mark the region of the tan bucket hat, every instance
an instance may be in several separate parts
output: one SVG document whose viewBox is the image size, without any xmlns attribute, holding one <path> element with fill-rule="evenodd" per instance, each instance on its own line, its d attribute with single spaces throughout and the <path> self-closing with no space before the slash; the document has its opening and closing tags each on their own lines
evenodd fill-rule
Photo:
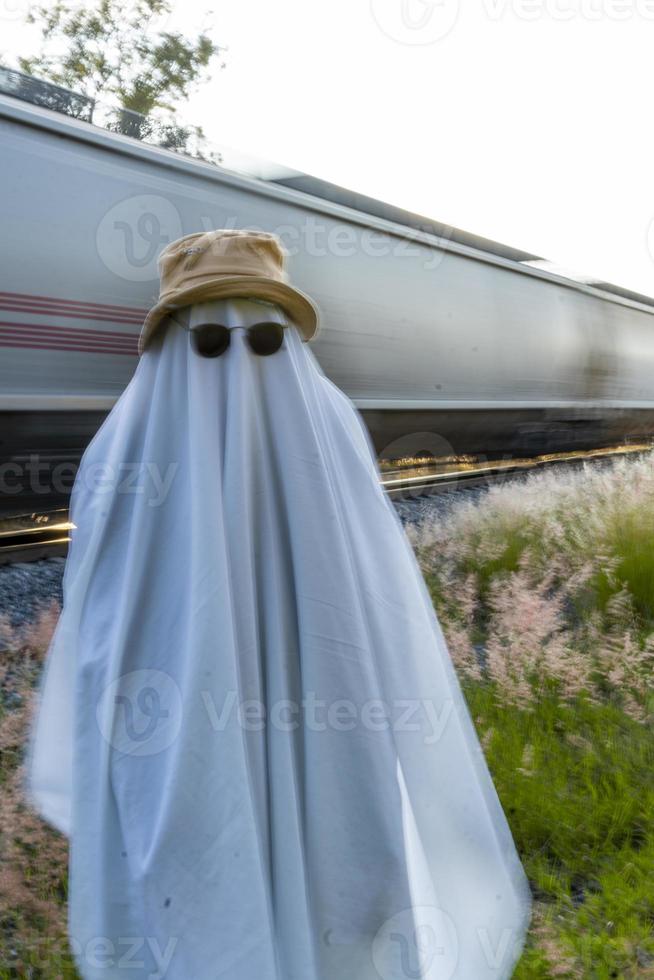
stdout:
<svg viewBox="0 0 654 980">
<path fill-rule="evenodd" d="M 316 306 L 308 296 L 289 284 L 284 267 L 287 254 L 278 236 L 256 230 L 220 229 L 212 231 L 190 234 L 172 242 L 163 249 L 158 260 L 160 272 L 160 294 L 157 303 L 147 313 L 139 338 L 138 351 L 141 355 L 169 312 L 206 300 L 239 297 L 265 300 L 279 305 L 288 315 L 306 341 L 314 337 L 318 329 L 319 312 Z"/>
</svg>

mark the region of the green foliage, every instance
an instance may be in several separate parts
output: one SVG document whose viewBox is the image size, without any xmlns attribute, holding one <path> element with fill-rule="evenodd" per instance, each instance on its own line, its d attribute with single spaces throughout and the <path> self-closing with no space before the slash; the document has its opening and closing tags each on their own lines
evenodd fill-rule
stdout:
<svg viewBox="0 0 654 980">
<path fill-rule="evenodd" d="M 652 453 L 572 474 L 552 473 L 498 488 L 472 506 L 460 505 L 449 516 L 417 533 L 417 546 L 428 585 L 461 679 L 495 784 L 535 897 L 532 924 L 514 980 L 545 980 L 553 977 L 598 979 L 654 977 L 654 729 L 654 471 Z"/>
<path fill-rule="evenodd" d="M 603 611 L 618 588 L 626 587 L 632 599 L 632 605 L 642 630 L 654 630 L 654 510 L 641 506 L 616 509 L 606 529 L 606 538 L 608 549 L 617 559 L 611 575 L 599 573 L 593 581 L 597 594 L 598 604 Z"/>
<path fill-rule="evenodd" d="M 196 84 L 208 80 L 207 70 L 221 50 L 204 31 L 192 40 L 162 27 L 171 10 L 170 0 L 101 0 L 81 6 L 62 0 L 53 4 L 31 7 L 27 20 L 42 27 L 43 46 L 40 55 L 18 59 L 23 71 L 104 101 L 115 109 L 107 128 L 141 139 L 155 139 L 160 145 L 185 149 L 191 137 L 202 143 L 204 138 L 200 127 L 181 127 L 174 119 L 175 106 L 189 96 Z"/>
<path fill-rule="evenodd" d="M 610 706 L 594 705 L 580 699 L 570 706 L 546 696 L 528 713 L 502 704 L 493 685 L 466 683 L 466 697 L 484 745 L 487 760 L 532 888 L 535 913 L 525 951 L 514 977 L 519 980 L 556 976 L 595 978 L 650 976 L 644 969 L 654 965 L 654 888 L 651 881 L 654 864 L 654 732 Z"/>
</svg>

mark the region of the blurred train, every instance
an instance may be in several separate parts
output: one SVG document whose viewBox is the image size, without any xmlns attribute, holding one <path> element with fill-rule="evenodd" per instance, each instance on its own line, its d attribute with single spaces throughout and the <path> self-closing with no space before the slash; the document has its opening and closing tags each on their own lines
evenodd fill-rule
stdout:
<svg viewBox="0 0 654 980">
<path fill-rule="evenodd" d="M 0 463 L 37 453 L 41 459 L 77 458 L 130 378 L 137 362 L 137 340 L 143 316 L 158 294 L 157 256 L 167 242 L 186 233 L 220 227 L 254 227 L 279 233 L 288 251 L 290 278 L 318 302 L 323 325 L 312 348 L 326 375 L 347 393 L 361 411 L 381 459 L 425 453 L 485 454 L 490 457 L 584 448 L 650 438 L 654 430 L 654 299 L 606 284 L 575 281 L 547 270 L 538 257 L 485 240 L 280 166 L 226 153 L 221 167 L 149 145 L 5 95 L 0 98 L 0 185 L 2 226 L 0 276 Z"/>
</svg>

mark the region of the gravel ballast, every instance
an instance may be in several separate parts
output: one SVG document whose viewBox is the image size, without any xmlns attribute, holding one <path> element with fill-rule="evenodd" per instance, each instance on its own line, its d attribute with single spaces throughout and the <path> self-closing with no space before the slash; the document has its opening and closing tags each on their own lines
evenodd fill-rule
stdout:
<svg viewBox="0 0 654 980">
<path fill-rule="evenodd" d="M 33 621 L 41 608 L 46 607 L 54 600 L 62 603 L 62 580 L 65 561 L 63 558 L 51 558 L 38 561 L 4 565 L 0 566 L 0 616 L 6 616 L 12 628 L 18 628 Z"/>
</svg>

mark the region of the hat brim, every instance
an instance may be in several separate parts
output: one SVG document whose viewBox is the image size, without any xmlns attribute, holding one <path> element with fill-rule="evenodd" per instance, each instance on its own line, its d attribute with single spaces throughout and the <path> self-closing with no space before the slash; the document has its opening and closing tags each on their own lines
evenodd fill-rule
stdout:
<svg viewBox="0 0 654 980">
<path fill-rule="evenodd" d="M 308 296 L 289 284 L 268 278 L 248 275 L 230 275 L 206 281 L 175 291 L 163 298 L 147 312 L 139 338 L 137 353 L 141 355 L 169 313 L 187 306 L 212 299 L 221 299 L 237 297 L 266 300 L 280 306 L 299 330 L 304 341 L 312 339 L 318 331 L 318 309 Z"/>
</svg>

